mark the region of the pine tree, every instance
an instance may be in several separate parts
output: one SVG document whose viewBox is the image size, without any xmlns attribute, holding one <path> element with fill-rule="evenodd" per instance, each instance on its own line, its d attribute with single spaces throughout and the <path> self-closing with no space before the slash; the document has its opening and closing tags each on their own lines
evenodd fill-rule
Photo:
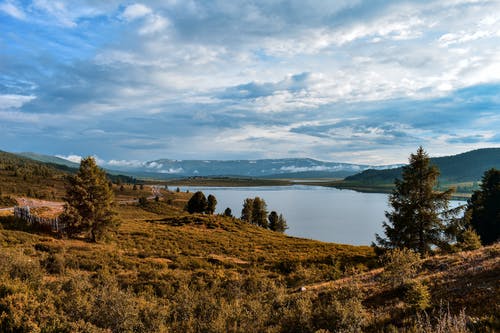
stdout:
<svg viewBox="0 0 500 333">
<path fill-rule="evenodd" d="M 61 216 L 61 221 L 67 225 L 66 229 L 69 236 L 74 236 L 83 232 L 87 233 L 90 241 L 95 242 L 109 232 L 115 229 L 118 225 L 116 218 L 116 214 L 113 210 L 113 193 L 108 183 L 105 172 L 97 166 L 93 157 L 87 157 L 82 160 L 77 174 L 69 177 L 69 184 L 66 191 L 64 211 Z"/>
<path fill-rule="evenodd" d="M 252 213 L 253 211 L 253 200 L 252 198 L 248 198 L 244 200 L 243 207 L 241 214 L 241 220 L 251 223 L 252 223 L 253 219 Z"/>
<path fill-rule="evenodd" d="M 468 212 L 471 218 L 470 223 L 480 236 L 482 243 L 486 245 L 491 244 L 500 239 L 500 170 L 492 168 L 484 173 L 479 190 L 474 192 L 468 203 Z"/>
<path fill-rule="evenodd" d="M 273 231 L 275 231 L 277 226 L 279 217 L 276 211 L 272 211 L 269 215 L 268 217 L 269 223 L 269 229 Z"/>
<path fill-rule="evenodd" d="M 419 252 L 422 257 L 429 251 L 433 245 L 441 247 L 445 246 L 444 233 L 446 225 L 444 219 L 451 213 L 448 209 L 448 202 L 454 190 L 450 189 L 443 192 L 434 191 L 439 174 L 437 167 L 430 165 L 430 160 L 423 148 L 419 147 L 416 154 L 410 154 L 409 164 L 403 168 L 402 179 L 395 179 L 395 188 L 389 198 L 393 210 L 385 214 L 389 223 L 383 223 L 386 239 L 376 235 L 377 242 L 384 247 L 393 248 L 407 248 Z"/>
<path fill-rule="evenodd" d="M 188 202 L 186 208 L 189 213 L 202 213 L 206 211 L 207 207 L 207 201 L 205 196 L 202 191 L 198 191 L 193 194 L 193 195 Z"/>
<path fill-rule="evenodd" d="M 232 216 L 232 212 L 231 208 L 227 207 L 224 212 L 224 216 L 229 217 L 234 217 Z"/>
<path fill-rule="evenodd" d="M 285 219 L 281 213 L 278 218 L 278 219 L 277 223 L 275 227 L 275 231 L 279 232 L 284 233 L 286 229 L 288 229 L 287 223 Z"/>
<path fill-rule="evenodd" d="M 252 213 L 252 223 L 267 229 L 268 227 L 267 214 L 268 216 L 267 209 L 267 205 L 265 201 L 259 197 L 255 197 L 253 200 Z"/>
<path fill-rule="evenodd" d="M 281 213 L 279 216 L 275 211 L 273 211 L 269 214 L 268 218 L 269 222 L 269 228 L 270 230 L 283 233 L 288 227 L 286 221 Z"/>
<path fill-rule="evenodd" d="M 211 194 L 207 197 L 207 207 L 205 211 L 208 214 L 214 214 L 216 208 L 217 202 L 217 200 L 215 196 Z"/>
</svg>

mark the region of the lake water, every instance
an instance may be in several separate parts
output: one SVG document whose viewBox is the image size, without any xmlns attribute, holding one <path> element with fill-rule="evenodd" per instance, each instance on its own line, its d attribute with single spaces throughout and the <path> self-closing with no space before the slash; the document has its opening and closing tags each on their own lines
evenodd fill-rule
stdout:
<svg viewBox="0 0 500 333">
<path fill-rule="evenodd" d="M 375 239 L 375 233 L 383 234 L 382 223 L 385 219 L 384 211 L 389 210 L 387 194 L 373 193 L 362 193 L 350 190 L 343 190 L 318 186 L 293 185 L 293 186 L 257 187 L 191 187 L 179 186 L 182 191 L 190 190 L 190 192 L 201 191 L 207 196 L 212 193 L 217 199 L 216 213 L 223 213 L 227 206 L 232 209 L 233 216 L 240 217 L 244 199 L 258 196 L 266 201 L 269 212 L 275 210 L 278 214 L 282 213 L 286 220 L 289 228 L 286 232 L 287 235 L 330 242 L 358 245 L 370 245 Z M 450 204 L 455 207 L 461 202 L 455 201 Z M 169 188 L 175 189 L 176 185 Z"/>
</svg>

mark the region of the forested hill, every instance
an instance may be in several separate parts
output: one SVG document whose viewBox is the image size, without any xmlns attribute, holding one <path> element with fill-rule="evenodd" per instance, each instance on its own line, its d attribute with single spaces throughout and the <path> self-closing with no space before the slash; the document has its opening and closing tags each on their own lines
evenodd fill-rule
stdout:
<svg viewBox="0 0 500 333">
<path fill-rule="evenodd" d="M 74 167 L 57 163 L 57 161 L 45 162 L 35 160 L 31 158 L 0 150 L 0 195 L 26 195 L 46 199 L 53 197 L 52 192 L 61 193 L 64 191 L 64 179 L 69 174 L 75 173 L 78 169 L 78 164 Z M 123 175 L 112 175 L 108 173 L 107 177 L 114 182 L 119 180 L 124 183 L 133 183 L 135 178 Z"/>
<path fill-rule="evenodd" d="M 500 168 L 500 148 L 485 148 L 471 151 L 453 156 L 431 158 L 431 163 L 439 168 L 441 174 L 440 181 L 444 183 L 454 183 L 479 181 L 486 170 L 493 168 Z M 393 169 L 381 170 L 369 169 L 352 176 L 346 177 L 344 181 L 348 181 L 366 184 L 370 184 L 393 183 L 395 178 L 401 178 L 402 167 Z"/>
</svg>

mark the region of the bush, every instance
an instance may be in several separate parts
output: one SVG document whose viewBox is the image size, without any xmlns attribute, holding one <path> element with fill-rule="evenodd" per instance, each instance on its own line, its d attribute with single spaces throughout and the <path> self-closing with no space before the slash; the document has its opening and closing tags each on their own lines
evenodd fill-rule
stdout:
<svg viewBox="0 0 500 333">
<path fill-rule="evenodd" d="M 402 249 L 394 249 L 387 252 L 382 256 L 382 261 L 384 264 L 384 270 L 381 276 L 382 282 L 392 285 L 392 287 L 399 287 L 414 277 L 421 266 L 421 263 L 419 254 L 409 249 L 404 248 Z"/>
<path fill-rule="evenodd" d="M 360 332 L 367 319 L 367 313 L 362 304 L 362 294 L 354 287 L 346 287 L 336 290 L 323 293 L 319 295 L 317 300 L 313 304 L 314 311 L 312 321 L 316 329 L 322 329 L 334 332 Z"/>
<path fill-rule="evenodd" d="M 462 250 L 467 251 L 479 249 L 481 247 L 481 243 L 480 236 L 472 229 L 466 229 L 460 236 L 458 240 L 457 246 Z"/>
<path fill-rule="evenodd" d="M 421 282 L 416 280 L 413 280 L 405 286 L 406 288 L 405 297 L 405 301 L 415 310 L 425 310 L 430 307 L 431 303 L 431 296 L 428 287 Z"/>
<path fill-rule="evenodd" d="M 43 266 L 49 274 L 63 274 L 65 270 L 65 260 L 63 256 L 61 254 L 51 253 L 46 259 L 41 262 Z"/>
</svg>

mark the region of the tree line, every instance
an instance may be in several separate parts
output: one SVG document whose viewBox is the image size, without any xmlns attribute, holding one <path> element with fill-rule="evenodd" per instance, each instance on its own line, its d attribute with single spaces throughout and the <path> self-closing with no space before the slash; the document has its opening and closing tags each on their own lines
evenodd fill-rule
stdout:
<svg viewBox="0 0 500 333">
<path fill-rule="evenodd" d="M 266 201 L 259 197 L 249 198 L 244 200 L 240 219 L 247 222 L 273 231 L 284 232 L 288 227 L 285 219 L 282 214 L 278 214 L 275 210 L 268 213 Z M 211 194 L 206 197 L 202 191 L 196 191 L 187 203 L 186 210 L 190 213 L 197 213 L 214 214 L 217 204 L 217 200 L 215 196 Z M 224 216 L 233 217 L 232 212 L 229 207 L 224 210 Z"/>
</svg>

